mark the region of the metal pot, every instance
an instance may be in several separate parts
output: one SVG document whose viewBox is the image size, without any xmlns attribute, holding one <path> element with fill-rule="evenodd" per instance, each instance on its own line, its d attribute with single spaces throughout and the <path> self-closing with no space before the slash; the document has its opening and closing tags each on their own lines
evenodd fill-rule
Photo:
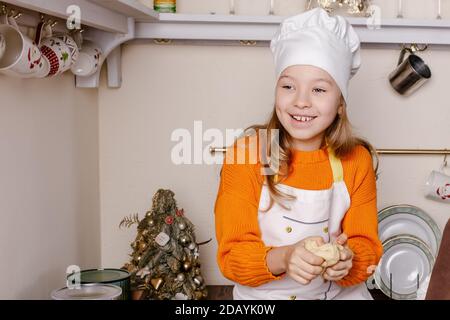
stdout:
<svg viewBox="0 0 450 320">
<path fill-rule="evenodd" d="M 73 284 L 77 283 L 86 284 L 108 284 L 117 286 L 121 288 L 122 292 L 119 300 L 130 300 L 130 278 L 131 274 L 127 270 L 119 269 L 108 268 L 106 269 L 96 269 L 82 270 L 81 272 L 72 274 L 67 277 L 68 282 Z"/>
</svg>

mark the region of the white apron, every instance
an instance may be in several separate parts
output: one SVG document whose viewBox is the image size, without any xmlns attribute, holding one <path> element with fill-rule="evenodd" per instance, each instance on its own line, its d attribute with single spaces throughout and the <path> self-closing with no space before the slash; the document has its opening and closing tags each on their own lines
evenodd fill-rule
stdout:
<svg viewBox="0 0 450 320">
<path fill-rule="evenodd" d="M 328 148 L 329 159 L 333 174 L 334 183 L 330 189 L 320 190 L 304 190 L 280 184 L 276 185 L 284 192 L 295 195 L 297 199 L 291 202 L 290 211 L 274 203 L 273 207 L 267 212 L 261 212 L 261 209 L 266 209 L 270 202 L 268 187 L 264 184 L 262 188 L 259 206 L 258 219 L 264 245 L 277 247 L 293 244 L 309 236 L 322 236 L 326 242 L 335 240 L 341 232 L 341 222 L 350 205 L 350 197 L 343 178 L 343 169 L 341 161 L 334 154 L 330 148 Z M 362 299 L 373 300 L 364 282 L 355 286 L 345 288 L 338 286 L 334 281 L 325 281 L 320 275 L 307 285 L 300 284 L 284 273 L 281 279 L 271 281 L 257 287 L 244 286 L 236 283 L 233 290 L 233 299 L 238 300 L 289 300 L 318 299 L 322 300 L 335 299 L 347 299 L 351 300 Z"/>
</svg>

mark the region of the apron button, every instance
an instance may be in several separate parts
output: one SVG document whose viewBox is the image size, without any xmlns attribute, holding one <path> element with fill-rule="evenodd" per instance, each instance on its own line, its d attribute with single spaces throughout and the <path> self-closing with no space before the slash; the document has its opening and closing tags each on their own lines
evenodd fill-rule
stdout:
<svg viewBox="0 0 450 320">
<path fill-rule="evenodd" d="M 323 232 L 326 233 L 328 233 L 328 227 L 324 227 L 326 228 L 323 228 Z"/>
<path fill-rule="evenodd" d="M 295 297 L 297 296 L 293 295 L 289 297 L 290 300 L 294 300 L 297 298 Z"/>
<path fill-rule="evenodd" d="M 292 232 L 292 227 L 288 226 L 287 228 L 286 226 L 286 232 L 288 233 Z"/>
</svg>

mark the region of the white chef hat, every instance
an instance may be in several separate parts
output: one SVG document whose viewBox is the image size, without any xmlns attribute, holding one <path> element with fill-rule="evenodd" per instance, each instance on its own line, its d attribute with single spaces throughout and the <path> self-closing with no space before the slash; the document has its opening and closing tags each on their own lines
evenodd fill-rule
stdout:
<svg viewBox="0 0 450 320">
<path fill-rule="evenodd" d="M 348 83 L 350 79 L 358 70 L 361 64 L 360 53 L 360 42 L 358 36 L 349 22 L 344 18 L 340 16 L 329 16 L 327 12 L 321 8 L 316 8 L 294 16 L 285 19 L 271 41 L 270 46 L 274 58 L 277 80 L 284 69 L 292 65 L 310 65 L 318 67 L 326 71 L 333 78 L 340 89 L 345 100 L 347 101 L 348 91 Z"/>
</svg>

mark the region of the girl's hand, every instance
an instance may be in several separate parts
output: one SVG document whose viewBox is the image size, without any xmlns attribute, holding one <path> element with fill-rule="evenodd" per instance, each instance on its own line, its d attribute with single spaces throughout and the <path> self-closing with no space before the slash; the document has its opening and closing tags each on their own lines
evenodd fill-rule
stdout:
<svg viewBox="0 0 450 320">
<path fill-rule="evenodd" d="M 320 266 L 324 261 L 324 259 L 315 255 L 307 250 L 304 245 L 306 240 L 315 240 L 319 246 L 325 243 L 322 237 L 308 237 L 288 247 L 285 256 L 286 274 L 301 284 L 306 285 L 309 283 L 323 272 L 323 267 Z"/>
<path fill-rule="evenodd" d="M 323 274 L 323 279 L 331 281 L 337 281 L 342 279 L 347 276 L 352 267 L 353 254 L 352 250 L 348 247 L 347 242 L 347 236 L 343 233 L 337 238 L 336 243 L 341 245 L 345 248 L 340 252 L 340 261 L 336 264 L 330 267 L 326 268 Z"/>
</svg>

